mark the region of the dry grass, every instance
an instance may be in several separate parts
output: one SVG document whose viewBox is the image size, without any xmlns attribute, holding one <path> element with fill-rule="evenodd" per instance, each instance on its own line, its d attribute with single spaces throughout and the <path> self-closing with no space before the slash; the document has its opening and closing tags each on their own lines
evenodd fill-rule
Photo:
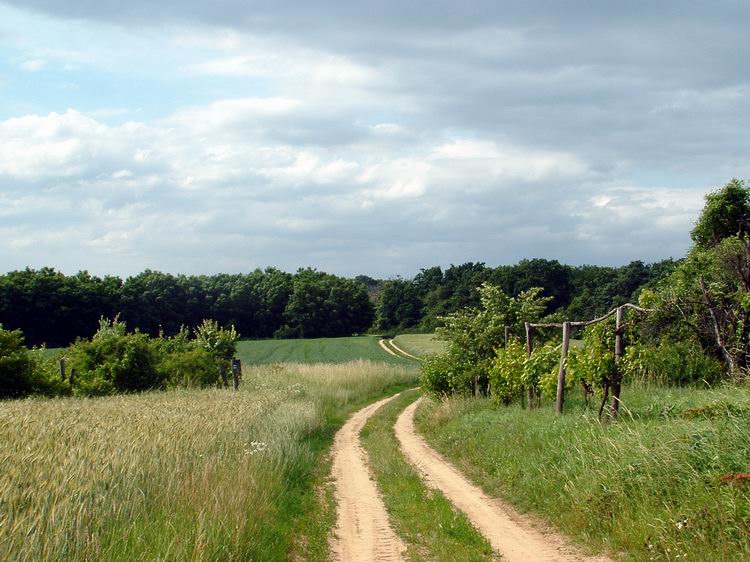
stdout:
<svg viewBox="0 0 750 562">
<path fill-rule="evenodd" d="M 308 487 L 318 457 L 308 441 L 312 436 L 331 433 L 331 425 L 354 404 L 378 395 L 391 386 L 412 382 L 418 377 L 414 370 L 360 362 L 341 365 L 278 365 L 246 369 L 242 391 L 216 390 L 163 392 L 95 399 L 26 400 L 0 403 L 0 560 L 143 560 L 147 559 L 182 560 L 285 559 L 292 541 L 290 517 L 304 516 L 291 498 Z"/>
</svg>

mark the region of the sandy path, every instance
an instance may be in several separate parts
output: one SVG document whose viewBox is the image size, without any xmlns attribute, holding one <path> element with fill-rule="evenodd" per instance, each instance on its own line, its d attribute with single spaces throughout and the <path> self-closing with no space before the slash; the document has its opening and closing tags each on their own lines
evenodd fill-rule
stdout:
<svg viewBox="0 0 750 562">
<path fill-rule="evenodd" d="M 385 338 L 378 341 L 380 342 L 379 343 L 380 347 L 388 353 L 394 356 L 399 357 L 397 353 L 387 346 Z"/>
<path fill-rule="evenodd" d="M 331 541 L 331 550 L 332 558 L 340 562 L 361 561 L 401 561 L 406 548 L 390 527 L 386 510 L 375 484 L 370 475 L 367 455 L 359 440 L 359 434 L 368 419 L 382 406 L 397 396 L 396 395 L 370 405 L 356 412 L 338 432 L 334 440 L 332 475 L 335 486 L 335 497 L 338 515 L 335 536 Z"/>
<path fill-rule="evenodd" d="M 549 561 L 592 561 L 607 562 L 607 557 L 588 557 L 579 553 L 561 537 L 551 532 L 540 532 L 538 524 L 534 524 L 529 517 L 517 513 L 510 506 L 488 496 L 476 486 L 469 482 L 461 473 L 448 463 L 416 433 L 414 425 L 414 413 L 418 405 L 418 400 L 405 409 L 399 417 L 395 426 L 396 435 L 407 458 L 422 474 L 428 486 L 439 489 L 457 508 L 464 512 L 474 525 L 489 541 L 492 547 L 503 556 L 503 560 L 512 562 Z"/>
</svg>

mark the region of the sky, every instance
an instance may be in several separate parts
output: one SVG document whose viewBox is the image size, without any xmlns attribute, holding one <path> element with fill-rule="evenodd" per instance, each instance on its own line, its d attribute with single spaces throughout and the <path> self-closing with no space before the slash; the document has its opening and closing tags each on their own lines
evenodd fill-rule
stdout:
<svg viewBox="0 0 750 562">
<path fill-rule="evenodd" d="M 0 0 L 0 271 L 48 266 L 64 271 L 130 276 L 146 269 L 189 274 L 235 273 L 273 266 L 289 271 L 308 266 L 344 276 L 412 277 L 422 268 L 475 261 L 494 266 L 539 257 L 571 264 L 621 265 L 637 259 L 648 262 L 684 256 L 705 194 L 735 178 L 750 178 L 750 2 L 736 1 L 426 1 L 193 0 Z"/>
</svg>

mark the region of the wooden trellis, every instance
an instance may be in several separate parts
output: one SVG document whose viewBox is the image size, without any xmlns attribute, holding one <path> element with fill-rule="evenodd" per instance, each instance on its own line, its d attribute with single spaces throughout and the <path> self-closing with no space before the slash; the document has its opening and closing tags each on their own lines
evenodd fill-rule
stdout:
<svg viewBox="0 0 750 562">
<path fill-rule="evenodd" d="M 643 314 L 654 312 L 654 309 L 647 309 L 630 303 L 626 303 L 610 311 L 604 315 L 587 321 L 565 321 L 561 323 L 525 323 L 528 356 L 533 352 L 533 328 L 555 328 L 562 329 L 562 338 L 561 355 L 558 374 L 555 411 L 558 416 L 562 414 L 564 405 L 564 392 L 566 373 L 566 362 L 569 349 L 571 328 L 576 327 L 584 328 L 603 321 L 615 315 L 616 319 L 614 360 L 615 358 L 615 372 L 612 378 L 612 404 L 610 408 L 610 414 L 612 418 L 616 418 L 619 410 L 622 376 L 618 365 L 624 355 L 624 310 L 629 308 Z M 533 390 L 528 388 L 529 404 L 532 403 Z M 609 385 L 605 389 L 605 402 L 608 396 Z"/>
</svg>

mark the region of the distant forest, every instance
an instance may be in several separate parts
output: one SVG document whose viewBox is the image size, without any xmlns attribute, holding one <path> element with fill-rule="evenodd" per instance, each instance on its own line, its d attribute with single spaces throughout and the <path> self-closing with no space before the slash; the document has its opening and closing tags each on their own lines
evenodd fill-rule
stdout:
<svg viewBox="0 0 750 562">
<path fill-rule="evenodd" d="M 672 271 L 677 263 L 671 259 L 651 264 L 635 261 L 622 267 L 568 266 L 553 260 L 535 259 L 508 266 L 488 267 L 483 262 L 424 269 L 412 279 L 375 279 L 364 275 L 349 279 L 311 269 L 301 269 L 293 274 L 270 268 L 247 273 L 204 276 L 173 275 L 149 270 L 124 280 L 113 276 L 97 277 L 84 272 L 68 276 L 51 268 L 27 269 L 0 275 L 0 324 L 7 329 L 22 329 L 27 345 L 67 346 L 78 337 L 91 337 L 98 327 L 100 317 L 112 318 L 119 314 L 129 327 L 153 335 L 177 333 L 181 326 L 195 327 L 206 317 L 225 325 L 234 325 L 243 338 L 289 338 L 345 336 L 374 330 L 378 332 L 431 331 L 440 324 L 440 317 L 464 307 L 479 305 L 477 287 L 486 281 L 499 286 L 510 296 L 539 285 L 553 298 L 547 312 L 573 318 L 589 318 L 633 298 L 642 287 L 651 285 Z"/>
</svg>

